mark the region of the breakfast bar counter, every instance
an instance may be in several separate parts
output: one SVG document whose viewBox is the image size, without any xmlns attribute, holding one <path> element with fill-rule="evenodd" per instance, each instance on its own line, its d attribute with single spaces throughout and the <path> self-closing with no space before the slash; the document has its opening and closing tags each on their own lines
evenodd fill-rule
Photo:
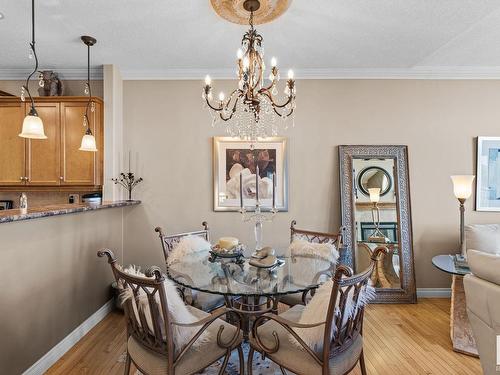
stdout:
<svg viewBox="0 0 500 375">
<path fill-rule="evenodd" d="M 63 215 L 82 212 L 98 210 L 110 208 L 123 207 L 141 204 L 141 200 L 122 200 L 120 201 L 105 201 L 100 204 L 68 204 L 50 205 L 28 208 L 27 213 L 22 213 L 20 209 L 13 209 L 2 211 L 0 211 L 0 224 L 2 223 L 27 220 L 53 216 Z"/>
</svg>

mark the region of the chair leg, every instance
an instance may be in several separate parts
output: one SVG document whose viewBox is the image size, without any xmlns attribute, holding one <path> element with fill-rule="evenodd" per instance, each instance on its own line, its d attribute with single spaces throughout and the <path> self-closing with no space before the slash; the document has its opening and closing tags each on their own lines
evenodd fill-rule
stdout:
<svg viewBox="0 0 500 375">
<path fill-rule="evenodd" d="M 247 375 L 251 375 L 253 374 L 252 370 L 253 362 L 254 351 L 253 347 L 250 347 L 249 354 L 248 353 L 247 368 Z"/>
<path fill-rule="evenodd" d="M 243 351 L 241 345 L 239 345 L 237 349 L 238 350 L 240 373 L 242 375 L 244 375 L 244 367 L 245 369 L 244 356 Z"/>
<path fill-rule="evenodd" d="M 224 358 L 224 359 L 223 363 L 219 372 L 219 375 L 223 375 L 226 369 L 229 359 L 231 352 L 232 351 L 228 350 Z"/>
<path fill-rule="evenodd" d="M 131 360 L 130 356 L 127 351 L 125 364 L 125 368 L 124 373 L 125 375 L 129 375 L 130 374 Z"/>
<path fill-rule="evenodd" d="M 364 353 L 362 350 L 360 356 L 359 360 L 360 364 L 361 372 L 362 375 L 367 375 L 366 366 L 365 367 Z"/>
<path fill-rule="evenodd" d="M 283 375 L 287 375 L 287 373 L 285 369 L 281 366 L 280 365 L 280 369 Z"/>
</svg>

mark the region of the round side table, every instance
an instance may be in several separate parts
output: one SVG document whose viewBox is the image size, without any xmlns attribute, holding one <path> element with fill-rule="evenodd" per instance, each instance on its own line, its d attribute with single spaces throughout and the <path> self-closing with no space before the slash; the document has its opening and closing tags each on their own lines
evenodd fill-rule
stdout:
<svg viewBox="0 0 500 375">
<path fill-rule="evenodd" d="M 472 332 L 466 310 L 466 300 L 463 283 L 463 276 L 471 272 L 469 270 L 456 267 L 452 255 L 439 255 L 432 258 L 432 262 L 435 267 L 442 271 L 452 275 L 450 321 L 450 334 L 454 351 L 476 357 L 479 357 L 475 341 Z"/>
</svg>

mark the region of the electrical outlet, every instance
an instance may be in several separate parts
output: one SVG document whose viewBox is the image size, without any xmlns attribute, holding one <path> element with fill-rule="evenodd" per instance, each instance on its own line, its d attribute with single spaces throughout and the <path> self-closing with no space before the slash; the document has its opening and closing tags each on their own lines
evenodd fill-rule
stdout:
<svg viewBox="0 0 500 375">
<path fill-rule="evenodd" d="M 69 203 L 72 204 L 78 204 L 79 202 L 79 194 L 69 194 Z"/>
</svg>

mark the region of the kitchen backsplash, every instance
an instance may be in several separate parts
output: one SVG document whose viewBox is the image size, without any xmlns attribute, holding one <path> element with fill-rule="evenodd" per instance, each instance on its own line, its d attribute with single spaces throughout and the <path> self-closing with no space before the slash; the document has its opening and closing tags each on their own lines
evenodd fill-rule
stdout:
<svg viewBox="0 0 500 375">
<path fill-rule="evenodd" d="M 90 192 L 55 192 L 25 191 L 28 198 L 28 207 L 32 207 L 56 204 L 65 204 L 69 203 L 69 195 L 78 195 L 78 200 L 75 201 L 75 203 L 80 203 L 83 194 L 87 194 Z M 19 208 L 19 196 L 22 191 L 17 192 L 0 192 L 0 200 L 13 200 L 13 208 Z"/>
</svg>

